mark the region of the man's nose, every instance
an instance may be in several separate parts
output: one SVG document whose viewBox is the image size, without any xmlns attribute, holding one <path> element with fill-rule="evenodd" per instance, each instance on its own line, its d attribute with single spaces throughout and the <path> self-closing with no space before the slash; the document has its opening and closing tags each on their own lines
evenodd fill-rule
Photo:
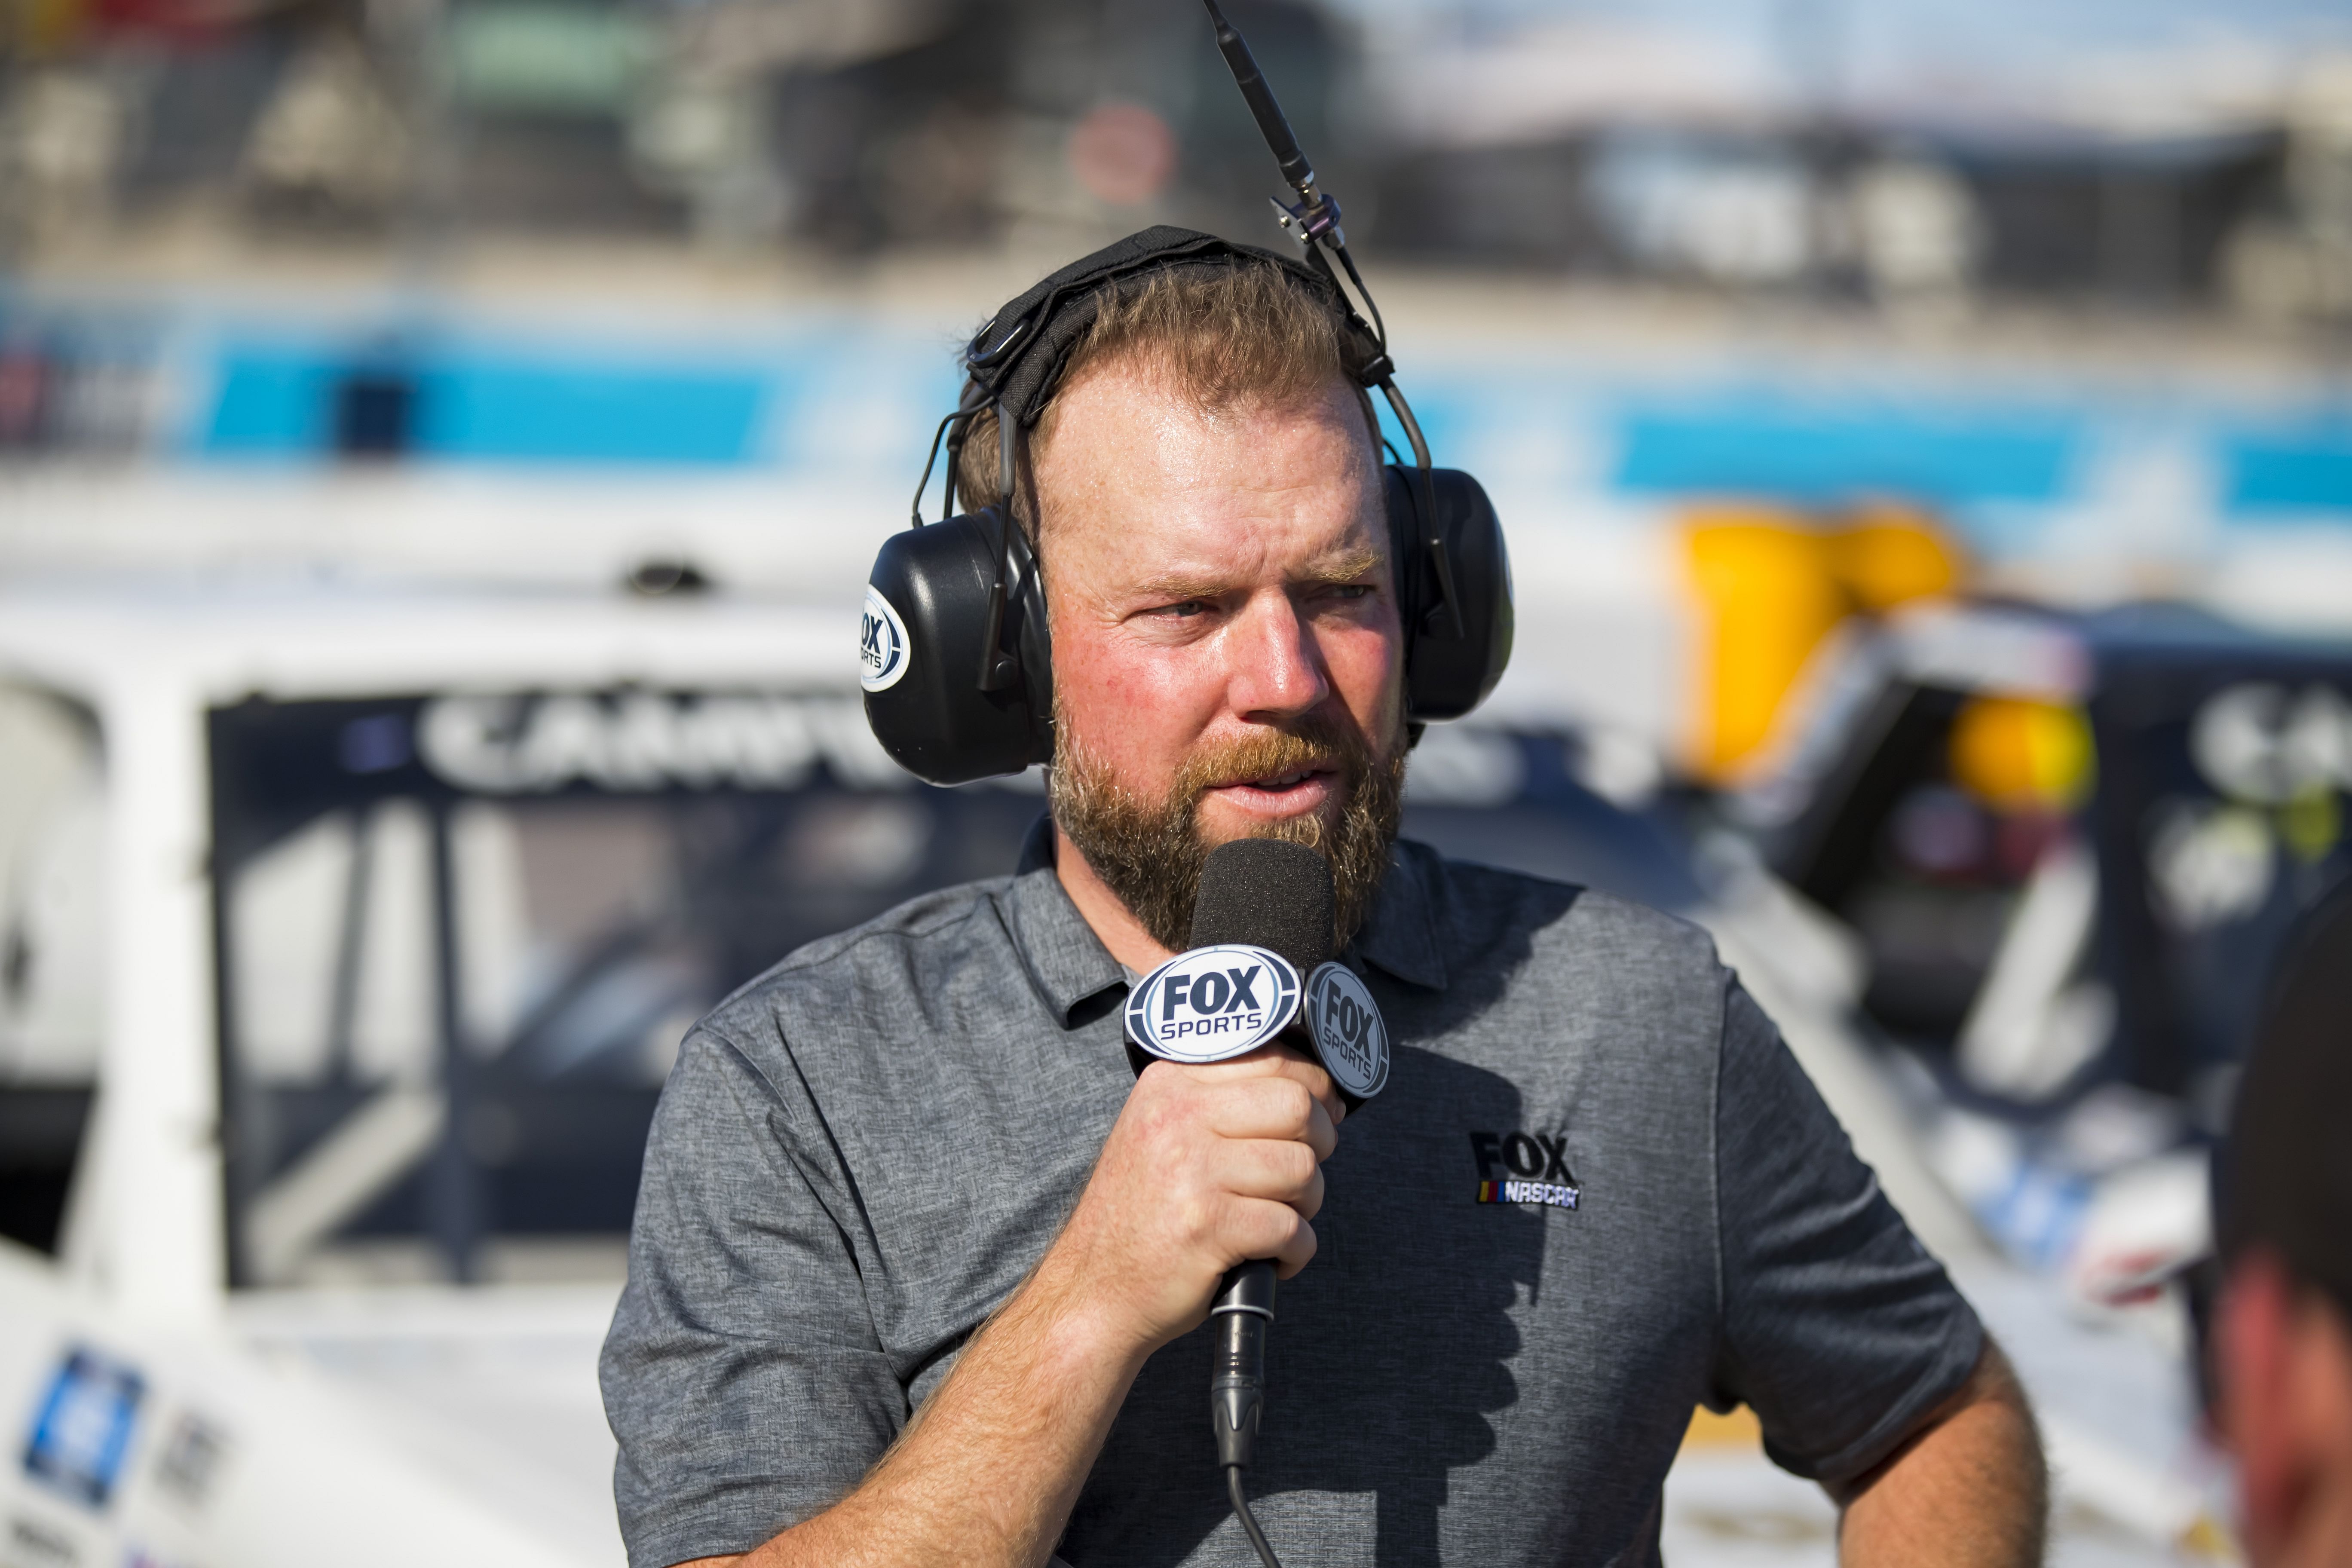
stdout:
<svg viewBox="0 0 2352 1568">
<path fill-rule="evenodd" d="M 1232 706 L 1241 717 L 1287 718 L 1305 713 L 1320 704 L 1331 690 L 1321 653 L 1308 626 L 1286 594 L 1272 593 L 1256 595 L 1233 630 L 1229 691 Z"/>
</svg>

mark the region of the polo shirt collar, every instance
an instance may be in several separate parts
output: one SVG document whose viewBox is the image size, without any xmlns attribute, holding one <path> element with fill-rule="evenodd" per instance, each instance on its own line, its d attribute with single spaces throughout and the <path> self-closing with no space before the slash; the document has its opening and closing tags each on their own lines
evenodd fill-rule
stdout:
<svg viewBox="0 0 2352 1568">
<path fill-rule="evenodd" d="M 1391 848 L 1391 866 L 1375 896 L 1371 909 L 1352 946 L 1356 953 L 1363 960 L 1408 983 L 1430 989 L 1444 989 L 1450 975 L 1437 935 L 1437 914 L 1431 879 L 1437 868 L 1435 857 L 1423 846 L 1402 839 Z"/>
<path fill-rule="evenodd" d="M 1087 923 L 1058 880 L 1055 868 L 1055 838 L 1049 816 L 1040 816 L 1025 837 L 1007 900 L 1007 913 L 1014 941 L 1034 983 L 1062 1027 L 1070 1028 L 1072 1012 L 1078 1005 L 1112 987 L 1127 985 L 1129 975 Z"/>
<path fill-rule="evenodd" d="M 1068 1028 L 1073 1009 L 1110 987 L 1129 984 L 1129 973 L 1106 949 L 1072 902 L 1055 872 L 1055 837 L 1049 816 L 1041 816 L 1026 835 L 1008 900 L 1008 913 L 1015 940 L 1035 982 L 1063 1027 Z M 1408 983 L 1432 989 L 1444 989 L 1450 976 L 1437 936 L 1433 897 L 1428 882 L 1434 857 L 1417 844 L 1401 842 L 1391 849 L 1391 865 L 1353 946 L 1360 958 Z"/>
</svg>

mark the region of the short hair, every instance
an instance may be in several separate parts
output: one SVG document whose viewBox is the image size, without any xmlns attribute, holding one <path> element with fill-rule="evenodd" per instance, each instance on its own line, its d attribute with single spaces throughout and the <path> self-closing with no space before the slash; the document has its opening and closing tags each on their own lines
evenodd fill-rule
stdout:
<svg viewBox="0 0 2352 1568">
<path fill-rule="evenodd" d="M 2276 1249 L 2292 1273 L 2326 1293 L 2347 1317 L 2352 1317 L 2352 879 L 2339 883 L 2303 917 L 2285 945 L 2239 1089 L 2225 1162 L 2219 1170 L 2221 1251 L 2228 1262 L 2256 1243 Z"/>
<path fill-rule="evenodd" d="M 1027 438 L 1033 453 L 1051 439 L 1062 389 L 1093 365 L 1125 358 L 1147 360 L 1168 372 L 1174 387 L 1203 413 L 1297 404 L 1337 382 L 1354 389 L 1377 453 L 1378 426 L 1371 405 L 1347 362 L 1339 323 L 1319 300 L 1272 262 L 1246 262 L 1227 268 L 1160 270 L 1098 291 L 1095 321 L 1072 350 Z M 982 411 L 971 424 L 955 473 L 961 509 L 1001 503 L 1001 458 L 993 408 Z M 1034 546 L 1038 522 L 1018 497 L 1013 510 Z"/>
</svg>

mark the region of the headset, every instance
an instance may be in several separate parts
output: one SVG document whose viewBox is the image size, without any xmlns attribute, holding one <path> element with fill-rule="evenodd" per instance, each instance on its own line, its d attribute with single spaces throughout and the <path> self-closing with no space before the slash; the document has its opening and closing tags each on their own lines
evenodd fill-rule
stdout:
<svg viewBox="0 0 2352 1568">
<path fill-rule="evenodd" d="M 915 775 L 942 786 L 1017 773 L 1054 759 L 1052 644 L 1037 561 L 1012 512 L 1018 442 L 1034 426 L 1106 295 L 1156 273 L 1272 266 L 1320 305 L 1338 326 L 1344 364 L 1360 388 L 1381 390 L 1413 451 L 1412 467 L 1395 459 L 1383 467 L 1387 529 L 1404 637 L 1405 710 L 1410 730 L 1469 712 L 1492 690 L 1507 663 L 1515 629 L 1509 564 L 1500 524 L 1483 488 L 1465 471 L 1433 468 L 1425 438 L 1395 381 L 1383 322 L 1347 248 L 1338 203 L 1323 193 L 1241 35 L 1205 0 L 1223 55 L 1298 204 L 1276 203 L 1279 224 L 1303 245 L 1303 261 L 1188 229 L 1160 226 L 1128 237 L 1054 273 L 998 310 L 962 351 L 966 380 L 955 410 L 940 422 L 916 492 L 911 527 L 886 542 L 870 574 L 861 629 L 861 681 L 869 724 L 888 754 Z M 957 468 L 967 439 L 983 411 L 994 414 L 1002 501 L 954 515 Z M 921 500 L 944 444 L 948 455 L 940 521 L 925 524 Z M 1360 313 L 1340 283 L 1335 259 L 1365 307 Z"/>
</svg>

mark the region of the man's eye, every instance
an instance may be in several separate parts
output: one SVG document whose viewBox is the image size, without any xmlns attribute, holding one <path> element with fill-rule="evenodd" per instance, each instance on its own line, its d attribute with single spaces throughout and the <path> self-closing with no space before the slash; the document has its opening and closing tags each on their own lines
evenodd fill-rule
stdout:
<svg viewBox="0 0 2352 1568">
<path fill-rule="evenodd" d="M 1183 618 L 1188 618 L 1206 612 L 1210 608 L 1206 603 L 1197 600 L 1189 600 L 1163 606 L 1156 613 Z"/>
</svg>

